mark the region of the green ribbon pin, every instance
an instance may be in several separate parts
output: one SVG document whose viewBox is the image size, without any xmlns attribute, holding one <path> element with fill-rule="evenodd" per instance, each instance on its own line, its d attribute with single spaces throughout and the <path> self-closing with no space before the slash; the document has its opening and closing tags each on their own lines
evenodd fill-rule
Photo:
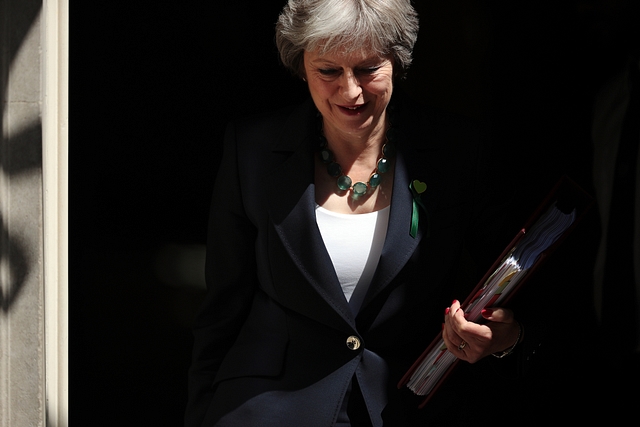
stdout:
<svg viewBox="0 0 640 427">
<path fill-rule="evenodd" d="M 421 199 L 421 195 L 426 191 L 427 187 L 425 183 L 418 180 L 414 180 L 410 182 L 409 187 L 412 192 L 413 198 L 413 204 L 410 235 L 415 238 L 417 234 L 419 221 L 419 212 L 418 205 L 422 208 L 427 216 L 427 223 L 428 221 L 428 212 Z"/>
</svg>

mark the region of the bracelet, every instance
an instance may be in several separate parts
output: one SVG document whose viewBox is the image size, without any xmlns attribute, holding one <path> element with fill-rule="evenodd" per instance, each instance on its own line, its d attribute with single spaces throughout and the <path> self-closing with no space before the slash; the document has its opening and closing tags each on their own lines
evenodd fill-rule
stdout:
<svg viewBox="0 0 640 427">
<path fill-rule="evenodd" d="M 519 328 L 519 330 L 517 338 L 514 344 L 508 349 L 498 353 L 492 353 L 492 357 L 493 356 L 497 358 L 503 358 L 513 353 L 513 352 L 515 348 L 519 343 L 522 336 L 523 331 L 523 327 L 521 323 L 517 321 Z"/>
</svg>

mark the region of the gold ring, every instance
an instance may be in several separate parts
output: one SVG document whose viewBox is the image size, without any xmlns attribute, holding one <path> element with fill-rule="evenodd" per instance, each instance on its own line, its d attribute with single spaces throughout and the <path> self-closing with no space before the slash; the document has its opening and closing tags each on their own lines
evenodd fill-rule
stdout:
<svg viewBox="0 0 640 427">
<path fill-rule="evenodd" d="M 463 350 L 466 346 L 467 344 L 464 340 L 459 344 L 458 349 L 459 350 Z"/>
</svg>

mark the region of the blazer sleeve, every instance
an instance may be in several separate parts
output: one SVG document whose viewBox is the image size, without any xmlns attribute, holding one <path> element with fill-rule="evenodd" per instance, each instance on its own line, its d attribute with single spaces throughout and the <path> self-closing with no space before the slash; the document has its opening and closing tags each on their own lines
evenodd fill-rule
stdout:
<svg viewBox="0 0 640 427">
<path fill-rule="evenodd" d="M 256 228 L 246 216 L 242 198 L 242 190 L 239 179 L 236 134 L 234 126 L 230 124 L 227 128 L 224 140 L 223 157 L 218 171 L 213 193 L 209 216 L 205 270 L 207 289 L 206 297 L 200 310 L 196 316 L 193 330 L 194 342 L 191 365 L 188 382 L 188 400 L 185 418 L 185 426 L 200 426 L 215 390 L 214 381 L 221 363 L 237 336 L 247 316 L 257 285 L 254 245 L 256 237 Z"/>
</svg>

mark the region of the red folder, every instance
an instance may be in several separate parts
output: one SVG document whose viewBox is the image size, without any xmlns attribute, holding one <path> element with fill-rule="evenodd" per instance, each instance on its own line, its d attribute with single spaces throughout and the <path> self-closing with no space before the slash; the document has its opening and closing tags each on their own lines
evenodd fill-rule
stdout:
<svg viewBox="0 0 640 427">
<path fill-rule="evenodd" d="M 521 229 L 498 257 L 463 303 L 464 314 L 478 313 L 468 320 L 480 321 L 479 311 L 483 308 L 497 305 L 504 306 L 543 264 L 575 228 L 594 203 L 594 199 L 568 177 L 564 176 L 556 184 Z M 440 332 L 405 374 L 398 384 L 398 388 L 406 386 L 416 394 L 426 396 L 419 406 L 421 409 L 431 398 L 460 361 L 445 349 Z M 527 269 L 520 265 L 526 261 Z M 522 253 L 533 253 L 529 256 Z"/>
</svg>

